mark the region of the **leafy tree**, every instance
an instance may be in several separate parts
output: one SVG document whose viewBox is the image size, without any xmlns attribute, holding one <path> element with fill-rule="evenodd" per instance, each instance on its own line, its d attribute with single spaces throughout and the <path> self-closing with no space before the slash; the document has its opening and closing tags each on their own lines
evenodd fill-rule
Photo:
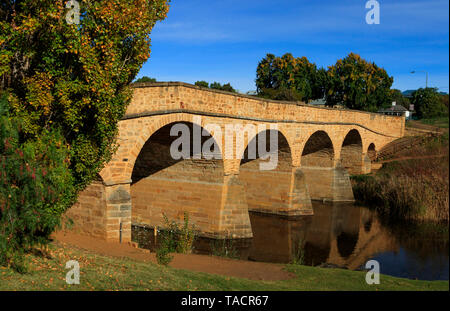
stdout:
<svg viewBox="0 0 450 311">
<path fill-rule="evenodd" d="M 144 76 L 140 78 L 135 80 L 135 82 L 151 82 L 153 83 L 158 81 L 154 78 L 151 78 L 147 76 Z"/>
<path fill-rule="evenodd" d="M 381 107 L 390 105 L 390 90 L 393 80 L 383 68 L 378 67 L 375 63 L 371 63 L 363 59 L 357 54 L 351 53 L 343 59 L 338 60 L 335 65 L 329 67 L 328 72 L 328 81 L 326 99 L 327 106 L 334 106 L 338 104 L 342 104 L 348 108 L 353 109 L 369 111 L 376 111 Z"/>
<path fill-rule="evenodd" d="M 443 94 L 441 97 L 442 104 L 446 107 L 447 107 L 447 111 L 449 108 L 449 95 L 447 94 Z"/>
<path fill-rule="evenodd" d="M 7 94 L 12 117 L 21 120 L 17 148 L 36 148 L 43 153 L 43 142 L 51 142 L 50 137 L 61 135 L 60 147 L 68 153 L 68 166 L 74 187 L 67 185 L 65 196 L 68 200 L 60 200 L 68 208 L 73 202 L 76 193 L 89 184 L 111 156 L 115 148 L 118 121 L 122 118 L 132 94 L 130 84 L 150 54 L 150 33 L 156 22 L 165 18 L 168 11 L 168 0 L 113 0 L 79 0 L 81 17 L 77 24 L 65 15 L 72 14 L 65 7 L 67 0 L 8 0 L 0 3 L 0 93 Z M 34 201 L 30 196 L 25 197 L 31 205 Z M 54 170 L 53 164 L 48 163 L 49 169 Z"/>
<path fill-rule="evenodd" d="M 442 100 L 442 96 L 438 93 L 436 88 L 421 88 L 413 92 L 411 102 L 414 106 L 416 113 L 417 117 L 422 118 L 432 118 L 437 117 L 444 116 L 448 115 L 448 107 L 446 107 Z"/>
<path fill-rule="evenodd" d="M 205 81 L 199 81 L 195 82 L 195 85 L 198 86 L 202 87 L 209 88 L 209 83 Z"/>
<path fill-rule="evenodd" d="M 397 105 L 400 105 L 407 109 L 409 109 L 410 105 L 410 101 L 409 98 L 405 97 L 401 91 L 397 89 L 391 89 L 390 99 L 391 103 L 395 101 Z"/>
<path fill-rule="evenodd" d="M 214 82 L 210 84 L 207 83 L 209 82 L 203 81 L 198 81 L 194 83 L 196 84 L 194 85 L 198 86 L 213 89 L 219 90 L 236 93 L 237 91 L 232 87 L 230 83 L 227 83 L 223 85 L 222 84 L 218 82 Z"/>
<path fill-rule="evenodd" d="M 280 100 L 299 100 L 307 102 L 314 99 L 324 98 L 327 75 L 325 69 L 317 69 L 316 65 L 309 62 L 306 57 L 294 58 L 289 52 L 280 57 L 276 57 L 272 54 L 268 54 L 258 63 L 257 72 L 256 85 L 258 94 L 262 97 Z"/>
<path fill-rule="evenodd" d="M 236 91 L 231 85 L 230 83 L 227 83 L 223 85 L 222 84 L 221 88 L 218 88 L 224 91 L 231 92 L 235 93 Z"/>
<path fill-rule="evenodd" d="M 70 147 L 70 167 L 75 178 L 78 189 L 82 189 L 102 167 L 112 154 L 114 138 L 117 132 L 117 123 L 123 115 L 131 96 L 131 89 L 129 85 L 150 53 L 150 32 L 156 21 L 164 19 L 168 10 L 167 0 L 146 1 L 148 0 L 79 1 L 81 18 L 78 25 L 67 23 L 65 1 L 56 0 L 3 1 L 0 12 L 1 63 L 0 72 L 2 84 L 1 89 L 10 91 L 10 101 L 14 114 L 23 118 L 25 139 L 36 139 L 43 129 L 59 128 Z"/>
</svg>

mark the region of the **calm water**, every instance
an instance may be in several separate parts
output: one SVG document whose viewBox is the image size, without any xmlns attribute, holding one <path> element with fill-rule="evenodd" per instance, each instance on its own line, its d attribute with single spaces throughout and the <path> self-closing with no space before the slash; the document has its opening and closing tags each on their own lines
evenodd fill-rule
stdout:
<svg viewBox="0 0 450 311">
<path fill-rule="evenodd" d="M 250 218 L 254 237 L 250 239 L 220 241 L 204 238 L 197 238 L 194 244 L 194 253 L 224 255 L 246 260 L 281 263 L 288 263 L 299 258 L 304 264 L 314 266 L 328 264 L 355 270 L 363 269 L 367 260 L 376 259 L 380 264 L 381 273 L 406 278 L 426 280 L 449 280 L 449 244 L 448 233 L 437 233 L 428 229 L 396 225 L 386 225 L 376 213 L 366 208 L 347 204 L 331 204 L 313 203 L 314 216 L 287 217 L 270 215 L 250 212 Z M 154 250 L 154 241 L 153 230 L 133 226 L 132 239 L 139 243 L 140 247 Z"/>
</svg>

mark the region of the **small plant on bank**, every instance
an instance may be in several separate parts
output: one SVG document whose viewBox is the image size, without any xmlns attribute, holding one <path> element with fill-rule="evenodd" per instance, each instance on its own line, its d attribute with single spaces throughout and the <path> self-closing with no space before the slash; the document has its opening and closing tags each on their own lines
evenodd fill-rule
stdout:
<svg viewBox="0 0 450 311">
<path fill-rule="evenodd" d="M 172 261 L 173 257 L 170 244 L 170 239 L 167 238 L 163 232 L 162 236 L 161 243 L 157 249 L 156 250 L 156 256 L 158 264 L 164 265 L 166 266 Z"/>
<path fill-rule="evenodd" d="M 294 249 L 292 256 L 291 264 L 298 265 L 304 265 L 305 263 L 305 257 L 304 240 L 301 238 L 300 238 L 295 248 Z"/>
<path fill-rule="evenodd" d="M 156 254 L 157 260 L 159 264 L 167 265 L 173 259 L 173 255 L 169 255 L 172 253 L 185 253 L 183 254 L 191 253 L 193 248 L 193 244 L 195 239 L 195 233 L 194 226 L 189 224 L 189 216 L 187 212 L 185 212 L 183 226 L 181 227 L 174 221 L 169 221 L 166 215 L 163 214 L 165 225 L 163 229 L 159 230 L 160 234 L 158 239 L 159 243 L 156 249 Z"/>
<path fill-rule="evenodd" d="M 210 242 L 211 252 L 213 256 L 225 257 L 228 258 L 237 259 L 239 258 L 239 254 L 234 244 L 234 241 L 231 236 L 227 234 L 227 236 L 223 239 L 217 239 Z"/>
<path fill-rule="evenodd" d="M 194 240 L 195 240 L 195 236 L 194 225 L 190 226 L 189 225 L 189 215 L 186 211 L 184 214 L 184 218 L 183 227 L 177 232 L 179 233 L 177 247 L 177 252 L 187 254 L 192 252 Z"/>
</svg>

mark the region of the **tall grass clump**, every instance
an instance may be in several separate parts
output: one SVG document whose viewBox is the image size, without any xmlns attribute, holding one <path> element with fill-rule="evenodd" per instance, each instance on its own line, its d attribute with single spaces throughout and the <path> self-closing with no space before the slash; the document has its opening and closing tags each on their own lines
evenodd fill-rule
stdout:
<svg viewBox="0 0 450 311">
<path fill-rule="evenodd" d="M 429 221 L 448 224 L 449 218 L 449 171 L 448 136 L 443 135 L 436 138 L 431 138 L 423 145 L 408 152 L 418 156 L 434 154 L 438 157 L 401 160 L 389 163 L 384 163 L 382 168 L 374 175 L 351 177 L 354 194 L 357 200 L 375 208 L 381 214 L 392 220 L 402 220 L 418 222 Z"/>
<path fill-rule="evenodd" d="M 304 265 L 305 263 L 305 240 L 302 238 L 300 238 L 296 244 L 293 250 L 291 262 L 291 264 L 298 265 Z"/>
</svg>

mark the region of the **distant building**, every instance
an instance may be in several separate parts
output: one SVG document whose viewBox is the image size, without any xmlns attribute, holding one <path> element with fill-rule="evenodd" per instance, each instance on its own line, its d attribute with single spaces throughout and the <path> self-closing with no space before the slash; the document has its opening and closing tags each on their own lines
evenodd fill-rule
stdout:
<svg viewBox="0 0 450 311">
<path fill-rule="evenodd" d="M 414 105 L 410 105 L 410 110 L 409 110 L 404 107 L 400 105 L 397 105 L 396 102 L 393 102 L 391 107 L 387 108 L 381 108 L 378 112 L 386 115 L 403 116 L 408 120 L 411 119 L 413 113 Z"/>
<path fill-rule="evenodd" d="M 321 106 L 325 106 L 326 102 L 326 100 L 324 99 L 315 99 L 317 100 L 313 100 L 307 104 L 310 104 L 308 105 Z"/>
<path fill-rule="evenodd" d="M 318 107 L 325 107 L 326 105 L 326 99 L 324 98 L 320 99 L 318 99 L 310 101 L 308 104 L 311 105 Z M 346 108 L 341 104 L 336 104 L 333 108 Z"/>
</svg>

